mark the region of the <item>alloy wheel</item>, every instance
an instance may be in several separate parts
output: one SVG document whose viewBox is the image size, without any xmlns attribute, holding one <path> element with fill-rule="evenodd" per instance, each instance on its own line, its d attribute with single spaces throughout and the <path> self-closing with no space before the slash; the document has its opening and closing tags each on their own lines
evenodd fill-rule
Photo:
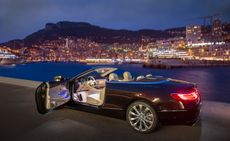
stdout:
<svg viewBox="0 0 230 141">
<path fill-rule="evenodd" d="M 152 109 L 147 105 L 143 103 L 138 103 L 140 104 L 135 104 L 130 107 L 128 113 L 128 120 L 131 126 L 136 130 L 141 132 L 145 132 L 152 129 L 153 125 L 154 125 L 155 121 L 154 115 Z"/>
</svg>

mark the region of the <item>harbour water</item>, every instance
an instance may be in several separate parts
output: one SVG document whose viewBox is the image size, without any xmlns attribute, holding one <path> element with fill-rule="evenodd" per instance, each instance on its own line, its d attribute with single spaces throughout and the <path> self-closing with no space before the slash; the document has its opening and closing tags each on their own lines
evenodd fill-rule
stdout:
<svg viewBox="0 0 230 141">
<path fill-rule="evenodd" d="M 173 78 L 180 79 L 196 83 L 198 84 L 198 88 L 200 92 L 203 99 L 206 100 L 211 100 L 230 103 L 230 67 L 222 67 L 200 68 L 189 68 L 167 69 L 160 69 L 144 68 L 139 64 L 124 64 L 120 65 L 111 65 L 112 67 L 116 67 L 125 70 L 129 71 L 135 76 L 143 74 L 147 74 L 152 73 L 150 74 Z M 22 64 L 14 66 L 0 66 L 0 76 L 12 77 L 25 79 L 43 81 L 47 81 L 52 80 L 55 75 L 61 75 L 65 77 L 71 77 L 83 71 L 96 66 L 97 65 L 90 65 L 71 63 L 31 63 L 29 64 Z"/>
</svg>

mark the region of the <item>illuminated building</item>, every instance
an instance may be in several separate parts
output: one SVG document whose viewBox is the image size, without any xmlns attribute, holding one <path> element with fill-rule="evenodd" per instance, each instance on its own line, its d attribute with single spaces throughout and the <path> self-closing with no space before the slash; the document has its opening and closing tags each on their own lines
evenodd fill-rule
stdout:
<svg viewBox="0 0 230 141">
<path fill-rule="evenodd" d="M 191 26 L 186 26 L 186 38 L 187 44 L 198 43 L 201 41 L 202 34 L 201 33 L 201 26 L 199 25 L 189 25 Z"/>
<path fill-rule="evenodd" d="M 223 40 L 222 37 L 222 32 L 223 34 L 222 28 L 222 24 L 220 20 L 214 20 L 212 24 L 212 31 L 213 41 L 222 41 Z"/>
</svg>

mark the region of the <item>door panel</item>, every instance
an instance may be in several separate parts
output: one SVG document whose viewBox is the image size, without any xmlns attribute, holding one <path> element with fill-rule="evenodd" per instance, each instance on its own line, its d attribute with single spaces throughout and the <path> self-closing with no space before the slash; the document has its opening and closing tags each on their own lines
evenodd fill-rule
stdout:
<svg viewBox="0 0 230 141">
<path fill-rule="evenodd" d="M 46 83 L 42 83 L 36 90 L 35 94 L 35 98 L 36 102 L 37 110 L 39 113 L 44 114 L 48 112 L 48 110 L 46 108 L 46 96 L 48 89 L 48 85 L 47 87 Z"/>
<path fill-rule="evenodd" d="M 59 82 L 59 84 L 55 83 L 44 82 L 38 87 L 35 93 L 35 97 L 37 106 L 37 109 L 39 113 L 44 114 L 68 102 L 70 99 L 71 98 L 69 90 L 67 84 L 67 82 Z"/>
</svg>

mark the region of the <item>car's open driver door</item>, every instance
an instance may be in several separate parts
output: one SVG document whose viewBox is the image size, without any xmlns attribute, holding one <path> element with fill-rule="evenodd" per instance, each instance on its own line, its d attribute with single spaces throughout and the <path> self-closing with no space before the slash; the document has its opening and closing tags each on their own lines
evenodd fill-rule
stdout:
<svg viewBox="0 0 230 141">
<path fill-rule="evenodd" d="M 52 83 L 46 82 L 46 83 L 44 82 L 36 89 L 35 96 L 36 103 L 38 112 L 42 114 L 44 114 L 52 110 L 57 107 L 62 105 L 68 102 L 71 98 L 69 90 L 67 84 L 67 82 Z"/>
</svg>

